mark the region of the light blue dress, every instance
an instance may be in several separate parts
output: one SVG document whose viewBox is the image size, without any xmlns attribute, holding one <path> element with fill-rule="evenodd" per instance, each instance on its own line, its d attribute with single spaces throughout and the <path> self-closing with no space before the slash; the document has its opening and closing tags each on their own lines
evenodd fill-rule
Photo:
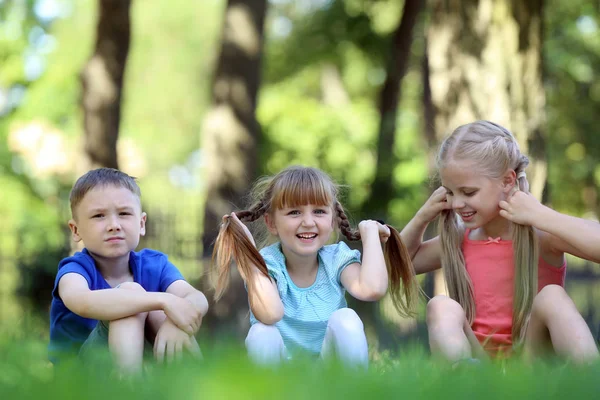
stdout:
<svg viewBox="0 0 600 400">
<path fill-rule="evenodd" d="M 320 353 L 328 321 L 332 313 L 341 308 L 347 307 L 345 296 L 345 290 L 340 281 L 340 276 L 345 267 L 353 263 L 360 263 L 360 251 L 352 250 L 343 242 L 322 247 L 318 253 L 319 265 L 315 282 L 310 287 L 300 288 L 295 285 L 287 272 L 284 255 L 281 250 L 280 242 L 264 248 L 260 252 L 265 260 L 269 272 L 277 284 L 278 291 L 284 306 L 284 316 L 276 325 L 283 338 L 286 348 L 292 352 L 303 350 L 316 354 Z M 250 321 L 252 325 L 258 322 L 251 312 Z"/>
</svg>

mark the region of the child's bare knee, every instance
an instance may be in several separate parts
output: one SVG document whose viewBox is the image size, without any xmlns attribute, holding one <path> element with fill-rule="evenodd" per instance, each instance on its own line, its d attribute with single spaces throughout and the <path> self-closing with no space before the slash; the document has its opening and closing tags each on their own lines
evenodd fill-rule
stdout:
<svg viewBox="0 0 600 400">
<path fill-rule="evenodd" d="M 534 303 L 541 303 L 552 302 L 563 298 L 568 297 L 568 295 L 563 287 L 558 285 L 552 284 L 546 286 L 536 295 L 534 299 Z"/>
<path fill-rule="evenodd" d="M 446 296 L 439 295 L 434 297 L 428 302 L 427 307 L 426 316 L 428 325 L 439 323 L 441 321 L 449 319 L 456 320 L 456 322 L 461 324 L 465 318 L 465 312 L 458 302 Z"/>
<path fill-rule="evenodd" d="M 110 322 L 110 328 L 114 328 L 116 326 L 125 324 L 129 325 L 133 323 L 134 324 L 140 324 L 145 325 L 147 319 L 149 314 L 148 312 L 143 312 L 136 314 L 123 318 L 118 319 L 111 321 Z"/>
<path fill-rule="evenodd" d="M 121 289 L 137 291 L 146 291 L 141 285 L 135 282 L 124 282 L 119 285 L 115 288 Z"/>
<path fill-rule="evenodd" d="M 532 315 L 545 319 L 557 313 L 562 314 L 570 310 L 577 312 L 573 302 L 563 287 L 556 285 L 547 285 L 538 293 L 534 299 L 532 307 Z"/>
</svg>

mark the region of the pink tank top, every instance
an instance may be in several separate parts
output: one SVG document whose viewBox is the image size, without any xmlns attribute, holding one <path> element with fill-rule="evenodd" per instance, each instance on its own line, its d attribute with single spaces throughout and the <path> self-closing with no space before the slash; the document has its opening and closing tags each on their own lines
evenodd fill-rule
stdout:
<svg viewBox="0 0 600 400">
<path fill-rule="evenodd" d="M 486 350 L 493 355 L 510 352 L 512 345 L 511 335 L 514 283 L 514 266 L 512 241 L 495 239 L 484 241 L 475 241 L 468 238 L 469 230 L 466 231 L 462 247 L 466 268 L 473 284 L 476 313 L 472 328 L 475 334 Z M 549 264 L 540 257 L 538 267 L 538 292 L 547 285 L 554 284 L 564 287 L 566 268 L 566 259 L 562 267 L 556 267 Z"/>
</svg>

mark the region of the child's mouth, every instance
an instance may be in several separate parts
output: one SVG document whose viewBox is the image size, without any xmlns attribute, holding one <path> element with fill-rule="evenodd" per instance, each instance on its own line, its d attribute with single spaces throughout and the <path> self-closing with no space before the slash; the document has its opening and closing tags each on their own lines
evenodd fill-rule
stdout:
<svg viewBox="0 0 600 400">
<path fill-rule="evenodd" d="M 302 234 L 297 234 L 296 237 L 303 241 L 311 241 L 315 239 L 318 235 L 315 233 L 300 233 Z"/>
<path fill-rule="evenodd" d="M 467 221 L 471 220 L 476 213 L 477 212 L 467 212 L 465 213 L 460 213 L 460 215 L 463 220 L 463 221 Z"/>
</svg>

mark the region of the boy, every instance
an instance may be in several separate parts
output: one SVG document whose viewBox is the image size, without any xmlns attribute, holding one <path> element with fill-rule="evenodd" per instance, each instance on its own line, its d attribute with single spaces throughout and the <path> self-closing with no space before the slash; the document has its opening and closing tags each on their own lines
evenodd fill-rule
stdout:
<svg viewBox="0 0 600 400">
<path fill-rule="evenodd" d="M 75 242 L 83 241 L 85 248 L 60 262 L 55 282 L 50 315 L 51 319 L 49 353 L 51 361 L 56 363 L 59 357 L 67 353 L 79 352 L 83 357 L 98 345 L 108 347 L 118 367 L 127 372 L 135 372 L 141 368 L 146 338 L 154 343 L 154 355 L 159 361 L 170 360 L 181 353 L 184 348 L 194 353 L 200 353 L 194 337 L 208 308 L 206 297 L 186 282 L 178 270 L 162 253 L 147 249 L 134 252 L 145 232 L 146 213 L 141 211 L 140 190 L 134 178 L 118 170 L 106 168 L 90 171 L 78 179 L 70 194 L 72 218 L 68 224 Z"/>
</svg>

